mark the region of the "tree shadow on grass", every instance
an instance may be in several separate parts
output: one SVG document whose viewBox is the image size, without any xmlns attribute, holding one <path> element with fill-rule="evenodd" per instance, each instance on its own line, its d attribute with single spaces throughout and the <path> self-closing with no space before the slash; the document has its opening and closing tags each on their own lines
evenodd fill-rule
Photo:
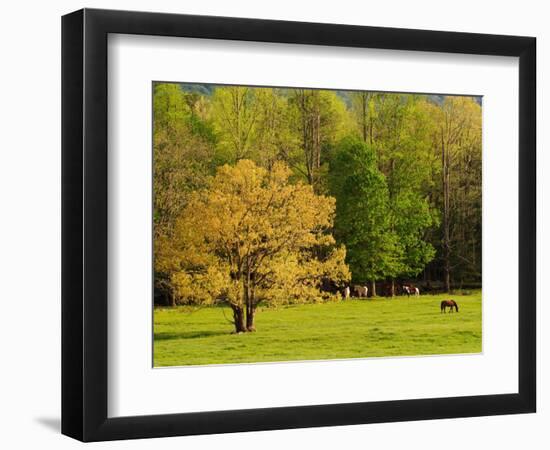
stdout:
<svg viewBox="0 0 550 450">
<path fill-rule="evenodd" d="M 154 333 L 154 339 L 159 341 L 164 340 L 176 340 L 193 339 L 224 335 L 228 335 L 231 333 L 228 331 L 213 331 L 207 330 L 205 331 L 200 331 L 178 332 L 162 332 Z"/>
</svg>

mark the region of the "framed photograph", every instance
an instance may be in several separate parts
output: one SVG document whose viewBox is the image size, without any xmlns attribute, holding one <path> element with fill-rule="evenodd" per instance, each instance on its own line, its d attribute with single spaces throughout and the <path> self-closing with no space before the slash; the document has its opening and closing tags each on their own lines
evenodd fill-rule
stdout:
<svg viewBox="0 0 550 450">
<path fill-rule="evenodd" d="M 536 178 L 536 42 L 535 38 L 311 23 L 84 9 L 62 17 L 62 433 L 83 441 L 93 441 L 431 419 L 535 412 L 536 404 Z"/>
</svg>

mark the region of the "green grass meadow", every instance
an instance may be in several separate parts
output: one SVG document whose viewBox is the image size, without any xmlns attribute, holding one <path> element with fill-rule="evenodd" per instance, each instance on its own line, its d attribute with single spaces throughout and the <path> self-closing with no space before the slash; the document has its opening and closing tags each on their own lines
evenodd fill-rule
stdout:
<svg viewBox="0 0 550 450">
<path fill-rule="evenodd" d="M 188 307 L 166 308 L 154 308 L 154 367 L 220 364 L 378 357 L 470 353 L 482 352 L 482 312 L 481 291 L 465 295 L 424 295 L 417 298 L 402 296 L 391 299 L 355 299 L 332 303 L 289 306 L 276 309 L 259 308 L 256 318 L 257 333 L 232 334 L 233 326 L 228 320 L 233 316 L 229 308 L 216 307 L 194 308 Z M 455 299 L 459 306 L 459 313 L 440 314 L 440 301 L 449 298 Z"/>
</svg>

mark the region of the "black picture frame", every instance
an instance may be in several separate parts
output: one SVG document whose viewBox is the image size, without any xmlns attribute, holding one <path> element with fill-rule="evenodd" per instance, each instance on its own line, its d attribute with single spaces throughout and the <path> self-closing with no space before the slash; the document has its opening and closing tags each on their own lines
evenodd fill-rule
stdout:
<svg viewBox="0 0 550 450">
<path fill-rule="evenodd" d="M 62 433 L 83 441 L 92 441 L 342 425 L 536 412 L 536 147 L 536 38 L 528 37 L 462 33 L 234 18 L 84 9 L 62 17 Z M 107 368 L 107 192 L 107 38 L 110 33 L 353 47 L 519 57 L 519 292 L 519 384 L 517 393 L 462 397 L 287 407 L 109 418 L 107 414 L 108 385 Z"/>
</svg>

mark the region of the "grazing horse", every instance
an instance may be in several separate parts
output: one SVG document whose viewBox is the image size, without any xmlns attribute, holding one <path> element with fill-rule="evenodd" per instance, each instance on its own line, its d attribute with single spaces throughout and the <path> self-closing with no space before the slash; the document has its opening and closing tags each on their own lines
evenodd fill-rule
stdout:
<svg viewBox="0 0 550 450">
<path fill-rule="evenodd" d="M 348 286 L 346 286 L 343 291 L 343 295 L 344 299 L 349 299 L 350 297 L 350 287 Z"/>
<path fill-rule="evenodd" d="M 458 312 L 458 307 L 457 303 L 454 300 L 450 299 L 452 300 L 443 300 L 441 303 L 441 313 L 446 313 L 446 308 L 449 306 L 451 314 L 453 311 L 453 307 L 454 307 L 456 312 Z"/>
<path fill-rule="evenodd" d="M 368 295 L 368 287 L 366 286 L 355 285 L 353 288 L 354 296 L 359 297 L 365 297 L 365 299 Z"/>
<path fill-rule="evenodd" d="M 403 287 L 402 288 L 404 293 L 409 297 L 410 295 L 419 296 L 420 296 L 420 293 L 419 288 L 411 285 L 403 285 Z"/>
</svg>

